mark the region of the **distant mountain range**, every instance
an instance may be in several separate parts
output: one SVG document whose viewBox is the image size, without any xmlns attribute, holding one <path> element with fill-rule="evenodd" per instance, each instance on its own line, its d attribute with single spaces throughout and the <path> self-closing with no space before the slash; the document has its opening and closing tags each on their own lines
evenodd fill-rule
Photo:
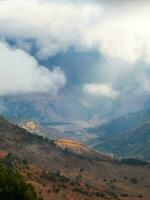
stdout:
<svg viewBox="0 0 150 200">
<path fill-rule="evenodd" d="M 114 153 L 116 155 L 122 157 L 133 157 L 140 158 L 148 160 L 150 160 L 150 110 L 145 110 L 139 112 L 128 114 L 122 117 L 113 120 L 99 127 L 86 129 L 88 130 L 86 131 L 90 133 L 94 133 L 98 136 L 93 140 L 90 140 L 89 143 L 90 144 L 97 150 Z"/>
<path fill-rule="evenodd" d="M 72 104 L 66 104 L 62 96 L 53 97 L 48 94 L 36 94 L 32 95 L 28 94 L 26 95 L 16 96 L 0 97 L 0 114 L 13 123 L 18 125 L 31 131 L 31 132 L 35 132 L 31 126 L 36 126 L 38 130 L 36 130 L 38 133 L 47 137 L 50 139 L 55 139 L 64 138 L 80 140 L 84 142 L 92 137 L 87 134 L 83 128 L 88 127 L 85 124 L 83 119 L 76 112 L 72 107 L 76 107 L 73 104 L 76 102 L 72 102 Z M 83 113 L 81 109 L 77 109 L 80 113 Z"/>
<path fill-rule="evenodd" d="M 109 153 L 113 153 L 120 157 L 133 157 L 145 159 L 150 159 L 149 150 L 149 133 L 147 136 L 150 118 L 150 109 L 128 114 L 116 119 L 97 127 L 85 128 L 81 123 L 85 121 L 82 121 L 80 117 L 78 123 L 72 119 L 72 117 L 68 115 L 68 110 L 63 105 L 60 109 L 61 97 L 57 99 L 54 98 L 50 100 L 50 95 L 45 95 L 41 96 L 37 95 L 32 96 L 28 95 L 18 97 L 14 96 L 10 97 L 12 98 L 6 97 L 1 98 L 2 104 L 3 105 L 0 109 L 2 114 L 13 123 L 18 124 L 30 131 L 33 132 L 32 127 L 33 123 L 35 125 L 36 133 L 50 139 L 58 139 L 62 138 L 73 139 L 81 141 L 90 145 L 96 149 L 105 152 Z M 133 139 L 133 134 L 134 136 L 134 142 Z"/>
</svg>

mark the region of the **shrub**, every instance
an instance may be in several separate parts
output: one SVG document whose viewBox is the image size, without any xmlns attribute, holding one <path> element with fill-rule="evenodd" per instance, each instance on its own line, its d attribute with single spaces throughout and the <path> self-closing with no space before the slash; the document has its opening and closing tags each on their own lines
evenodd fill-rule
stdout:
<svg viewBox="0 0 150 200">
<path fill-rule="evenodd" d="M 102 192 L 96 191 L 96 196 L 101 197 L 105 197 L 105 194 Z"/>
<path fill-rule="evenodd" d="M 11 169 L 2 164 L 0 164 L 0 199 L 5 200 L 39 200 L 42 198 L 38 198 L 38 197 L 32 185 L 25 182 L 24 178 L 17 172 L 12 171 Z"/>
<path fill-rule="evenodd" d="M 107 179 L 105 178 L 102 180 L 105 182 L 107 182 Z"/>
<path fill-rule="evenodd" d="M 85 195 L 88 195 L 88 191 L 81 187 L 75 187 L 73 190 L 73 191 L 78 192 Z"/>
<path fill-rule="evenodd" d="M 122 193 L 121 196 L 124 197 L 128 197 L 130 195 L 126 193 Z"/>
<path fill-rule="evenodd" d="M 84 172 L 84 168 L 82 168 L 81 167 L 80 172 Z"/>
<path fill-rule="evenodd" d="M 137 184 L 138 182 L 137 178 L 131 178 L 130 180 L 132 183 Z"/>
<path fill-rule="evenodd" d="M 141 194 L 137 197 L 142 198 L 143 198 L 143 195 Z"/>
<path fill-rule="evenodd" d="M 63 175 L 61 175 L 59 171 L 55 172 L 50 172 L 48 175 L 48 179 L 54 182 L 59 183 L 67 183 L 71 180 L 69 178 Z"/>
<path fill-rule="evenodd" d="M 23 159 L 22 161 L 24 165 L 28 166 L 28 162 L 27 159 Z"/>
<path fill-rule="evenodd" d="M 116 199 L 117 197 L 118 199 L 118 194 L 116 192 L 112 191 L 111 194 L 112 197 Z"/>
</svg>

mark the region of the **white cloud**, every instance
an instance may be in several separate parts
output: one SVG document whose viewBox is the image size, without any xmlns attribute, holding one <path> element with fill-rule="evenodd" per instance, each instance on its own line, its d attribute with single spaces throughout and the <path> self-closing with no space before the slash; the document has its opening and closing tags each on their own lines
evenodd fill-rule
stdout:
<svg viewBox="0 0 150 200">
<path fill-rule="evenodd" d="M 9 0 L 0 2 L 0 35 L 12 38 L 20 39 L 20 44 L 24 44 L 24 39 L 35 39 L 38 50 L 37 56 L 40 58 L 46 58 L 49 56 L 53 56 L 60 52 L 65 52 L 72 46 L 79 50 L 86 50 L 97 49 L 107 57 L 115 58 L 124 60 L 133 64 L 139 60 L 141 60 L 150 63 L 150 29 L 149 25 L 150 21 L 150 3 L 145 1 L 141 3 L 136 1 L 136 5 L 132 2 L 127 1 L 127 3 L 120 3 L 116 0 L 115 6 L 110 3 L 110 6 L 103 1 L 99 1 L 102 3 L 95 3 L 98 1 L 85 1 L 81 3 L 78 1 L 57 0 L 59 1 L 47 0 L 43 1 L 37 0 Z"/>
<path fill-rule="evenodd" d="M 0 35 L 5 36 L 9 38 L 19 38 L 23 40 L 29 38 L 35 40 L 38 50 L 37 56 L 41 58 L 46 58 L 49 56 L 53 56 L 61 51 L 65 52 L 69 48 L 72 46 L 79 48 L 81 41 L 89 28 L 94 22 L 101 14 L 101 7 L 88 3 L 84 4 L 76 3 L 66 1 L 47 1 L 41 2 L 37 0 L 22 0 L 20 1 L 16 0 L 11 1 L 6 1 L 0 2 Z"/>
<path fill-rule="evenodd" d="M 54 69 L 50 71 L 46 67 L 42 66 L 39 65 L 36 59 L 27 53 L 22 50 L 18 49 L 14 49 L 9 46 L 3 42 L 0 42 L 0 95 L 4 95 L 33 92 L 48 92 L 55 95 L 62 86 L 64 86 L 66 79 L 65 81 L 65 76 L 63 72 L 61 71 L 59 67 L 55 67 Z"/>
<path fill-rule="evenodd" d="M 84 92 L 90 95 L 99 96 L 101 96 L 109 98 L 117 98 L 119 94 L 119 92 L 115 90 L 110 86 L 106 84 L 84 84 L 83 88 Z"/>
<path fill-rule="evenodd" d="M 128 5 L 124 5 L 123 7 L 116 7 L 115 12 L 110 12 L 110 14 L 107 14 L 108 10 L 105 9 L 102 15 L 104 18 L 98 20 L 94 27 L 89 31 L 87 33 L 84 38 L 83 43 L 92 48 L 94 46 L 108 58 L 115 58 L 123 60 L 132 64 L 134 64 L 138 61 L 141 60 L 147 63 L 150 63 L 150 28 L 148 25 L 150 22 L 150 15 L 149 11 L 150 7 L 150 3 L 142 2 L 142 4 L 136 1 L 137 5 L 133 6 L 131 2 L 128 1 Z"/>
<path fill-rule="evenodd" d="M 91 0 L 80 2 L 78 1 L 64 0 L 7 0 L 5 1 L 0 1 L 0 36 L 16 40 L 16 46 L 29 52 L 32 47 L 29 41 L 33 40 L 38 50 L 37 55 L 38 58 L 45 59 L 50 56 L 53 56 L 61 52 L 67 52 L 70 47 L 74 47 L 77 51 L 88 51 L 96 49 L 106 57 L 105 64 L 101 62 L 99 67 L 101 75 L 101 82 L 112 84 L 114 88 L 119 88 L 118 85 L 122 84 L 123 86 L 128 84 L 124 83 L 131 73 L 135 80 L 136 75 L 133 70 L 140 67 L 136 62 L 140 60 L 144 61 L 146 63 L 150 63 L 150 29 L 149 25 L 150 21 L 150 5 L 149 1 L 140 3 L 136 1 L 136 6 L 133 2 L 121 3 L 124 1 L 116 0 L 115 6 L 110 3 L 103 3 L 107 1 L 99 1 L 102 3 L 93 3 L 96 2 Z M 53 73 L 61 74 L 60 70 L 56 69 Z M 64 78 L 60 78 L 60 83 L 64 84 Z M 47 86 L 42 86 L 42 90 L 47 90 Z M 140 68 L 140 72 L 145 70 L 142 65 L 142 71 Z M 111 62 L 115 59 L 115 63 Z M 141 84 L 141 77 L 139 81 Z"/>
</svg>

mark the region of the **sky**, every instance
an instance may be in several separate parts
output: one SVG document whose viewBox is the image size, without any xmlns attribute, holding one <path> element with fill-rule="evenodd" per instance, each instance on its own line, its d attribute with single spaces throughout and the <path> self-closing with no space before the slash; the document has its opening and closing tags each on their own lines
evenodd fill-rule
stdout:
<svg viewBox="0 0 150 200">
<path fill-rule="evenodd" d="M 150 2 L 145 0 L 120 0 L 109 1 L 97 0 L 86 0 L 82 1 L 62 0 L 0 0 L 0 96 L 28 94 L 49 94 L 54 97 L 58 98 L 62 97 L 62 103 L 65 109 L 69 105 L 69 112 L 73 109 L 77 113 L 76 118 L 80 110 L 84 110 L 86 116 L 94 120 L 108 114 L 121 115 L 125 113 L 142 109 L 149 100 L 150 86 L 150 11 Z M 77 100 L 74 105 L 72 99 Z"/>
</svg>

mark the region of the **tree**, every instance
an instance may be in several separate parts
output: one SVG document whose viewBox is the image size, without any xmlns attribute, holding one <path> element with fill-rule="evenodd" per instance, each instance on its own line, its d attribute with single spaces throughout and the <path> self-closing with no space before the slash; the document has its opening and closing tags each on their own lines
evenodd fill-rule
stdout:
<svg viewBox="0 0 150 200">
<path fill-rule="evenodd" d="M 0 199 L 3 200 L 40 200 L 42 199 L 38 197 L 35 191 L 35 190 L 31 184 L 25 182 L 24 178 L 17 172 L 15 172 L 8 167 L 2 164 L 0 164 Z"/>
</svg>

